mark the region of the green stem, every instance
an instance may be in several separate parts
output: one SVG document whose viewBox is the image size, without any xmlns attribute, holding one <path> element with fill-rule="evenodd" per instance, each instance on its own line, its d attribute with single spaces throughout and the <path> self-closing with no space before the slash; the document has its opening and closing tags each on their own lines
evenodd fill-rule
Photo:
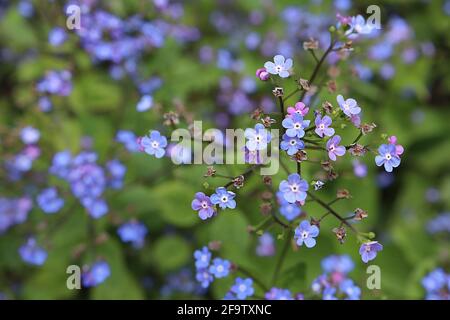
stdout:
<svg viewBox="0 0 450 320">
<path fill-rule="evenodd" d="M 277 279 L 280 272 L 285 259 L 286 255 L 287 254 L 291 239 L 290 238 L 290 233 L 288 233 L 288 235 L 285 240 L 285 242 L 275 268 L 271 283 L 273 287 L 273 285 L 275 285 Z"/>
</svg>

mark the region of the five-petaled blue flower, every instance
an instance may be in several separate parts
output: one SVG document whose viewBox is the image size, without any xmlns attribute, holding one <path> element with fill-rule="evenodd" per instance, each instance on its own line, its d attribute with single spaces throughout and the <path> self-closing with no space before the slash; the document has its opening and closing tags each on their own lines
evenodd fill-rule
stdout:
<svg viewBox="0 0 450 320">
<path fill-rule="evenodd" d="M 377 252 L 382 250 L 383 246 L 379 243 L 376 241 L 371 241 L 362 244 L 359 250 L 359 255 L 360 253 L 363 262 L 366 263 L 376 258 Z"/>
<path fill-rule="evenodd" d="M 164 149 L 167 145 L 167 141 L 166 137 L 162 136 L 158 131 L 155 130 L 150 132 L 149 136 L 145 136 L 140 139 L 139 143 L 141 150 L 146 152 L 146 153 L 150 155 L 154 155 L 157 158 L 161 158 L 163 157 L 165 153 L 165 149 Z"/>
<path fill-rule="evenodd" d="M 310 122 L 310 120 L 303 120 L 303 117 L 299 114 L 295 113 L 290 116 L 291 117 L 286 117 L 282 122 L 282 126 L 287 129 L 286 131 L 286 135 L 290 137 L 295 137 L 302 138 L 305 134 L 305 133 L 304 129 L 309 126 Z"/>
<path fill-rule="evenodd" d="M 194 253 L 194 257 L 196 261 L 195 260 L 195 265 L 197 269 L 206 268 L 209 266 L 210 261 L 211 257 L 211 253 L 207 247 L 205 246 L 200 250 L 196 250 Z"/>
<path fill-rule="evenodd" d="M 282 216 L 283 215 L 288 221 L 292 221 L 300 215 L 301 211 L 300 207 L 296 204 L 292 203 L 287 203 L 281 206 L 280 206 L 279 210 Z"/>
<path fill-rule="evenodd" d="M 198 211 L 198 214 L 201 219 L 204 220 L 213 216 L 215 212 L 214 207 L 211 201 L 211 199 L 202 192 L 198 192 L 195 194 L 195 198 L 192 202 L 191 205 L 192 209 Z"/>
<path fill-rule="evenodd" d="M 234 200 L 235 194 L 234 192 L 228 191 L 227 190 L 227 189 L 223 187 L 218 187 L 220 188 L 217 188 L 215 193 L 211 195 L 211 202 L 216 205 L 223 209 L 227 208 L 234 209 L 236 206 L 236 201 Z"/>
<path fill-rule="evenodd" d="M 271 135 L 265 128 L 263 124 L 257 123 L 254 128 L 247 128 L 244 133 L 246 140 L 247 138 L 246 147 L 247 147 L 249 151 L 263 150 L 263 149 L 267 148 L 267 144 L 271 141 Z"/>
<path fill-rule="evenodd" d="M 304 142 L 297 137 L 290 137 L 286 134 L 283 134 L 283 140 L 280 145 L 280 149 L 287 151 L 287 154 L 292 156 L 293 155 L 299 151 L 300 149 L 304 149 Z"/>
<path fill-rule="evenodd" d="M 332 123 L 332 119 L 328 116 L 327 115 L 322 118 L 320 114 L 316 116 L 315 123 L 316 128 L 315 131 L 316 133 L 319 137 L 330 136 L 330 137 L 334 135 L 335 131 L 333 128 L 329 128 L 329 127 Z"/>
<path fill-rule="evenodd" d="M 311 248 L 315 246 L 316 245 L 316 241 L 317 240 L 313 239 L 319 235 L 319 229 L 316 225 L 311 225 L 308 220 L 303 220 L 300 224 L 295 230 L 294 239 L 296 239 L 296 243 L 300 246 L 304 243 L 306 247 Z"/>
<path fill-rule="evenodd" d="M 377 166 L 381 166 L 384 165 L 385 170 L 388 172 L 392 172 L 394 168 L 399 166 L 401 161 L 399 156 L 397 155 L 396 150 L 396 146 L 392 144 L 383 144 L 378 148 L 378 153 L 380 154 L 375 157 L 375 161 Z"/>
<path fill-rule="evenodd" d="M 337 160 L 336 156 L 342 156 L 346 153 L 346 149 L 344 146 L 340 146 L 339 144 L 341 140 L 341 138 L 338 134 L 334 136 L 328 140 L 326 146 L 328 151 L 328 155 L 331 160 L 335 161 Z"/>
<path fill-rule="evenodd" d="M 293 62 L 291 58 L 285 59 L 285 57 L 281 55 L 276 55 L 274 58 L 274 62 L 269 61 L 264 64 L 264 66 L 269 73 L 278 75 L 282 78 L 286 78 L 290 75 L 288 70 L 293 67 Z"/>
<path fill-rule="evenodd" d="M 290 203 L 294 203 L 298 201 L 304 201 L 307 195 L 306 192 L 309 188 L 308 184 L 305 180 L 301 179 L 300 175 L 296 173 L 288 175 L 288 180 L 283 180 L 280 184 L 279 189 L 283 195 L 285 200 Z"/>
<path fill-rule="evenodd" d="M 352 117 L 352 115 L 356 115 L 360 113 L 361 109 L 358 105 L 355 99 L 351 98 L 349 98 L 345 100 L 343 96 L 342 95 L 338 95 L 337 97 L 337 101 L 339 105 L 342 110 L 348 117 Z"/>
<path fill-rule="evenodd" d="M 217 278 L 222 278 L 228 276 L 230 269 L 231 265 L 229 261 L 218 258 L 215 258 L 212 263 L 212 264 L 209 268 L 209 272 L 212 274 Z"/>
<path fill-rule="evenodd" d="M 99 261 L 95 263 L 82 274 L 82 282 L 84 287 L 94 287 L 102 283 L 110 276 L 111 272 L 109 265 L 106 261 Z"/>
<path fill-rule="evenodd" d="M 242 300 L 254 294 L 253 281 L 253 280 L 249 278 L 243 279 L 239 277 L 237 278 L 236 279 L 235 284 L 232 286 L 231 291 L 235 294 L 238 299 Z"/>
</svg>

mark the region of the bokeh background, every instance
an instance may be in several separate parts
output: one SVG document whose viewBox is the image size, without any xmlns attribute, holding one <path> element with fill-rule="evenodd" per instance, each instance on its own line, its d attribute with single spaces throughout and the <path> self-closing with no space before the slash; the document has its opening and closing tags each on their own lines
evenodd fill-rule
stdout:
<svg viewBox="0 0 450 320">
<path fill-rule="evenodd" d="M 240 265 L 262 280 L 269 282 L 283 243 L 276 238 L 283 232 L 276 226 L 267 231 L 273 236 L 274 255 L 258 256 L 261 239 L 246 230 L 261 221 L 260 196 L 264 188 L 259 177 L 251 178 L 238 193 L 236 210 L 222 213 L 207 222 L 201 221 L 190 206 L 195 192 L 222 185 L 223 179 L 205 179 L 206 165 L 174 165 L 169 158 L 158 159 L 136 151 L 135 138 L 153 129 L 169 135 L 163 114 L 172 111 L 180 114 L 180 127 L 187 127 L 193 119 L 204 120 L 204 127 L 232 128 L 254 126 L 248 114 L 259 105 L 269 112 L 276 108 L 269 84 L 258 81 L 254 72 L 277 53 L 294 59 L 295 77 L 308 78 L 316 64 L 301 44 L 311 38 L 319 40 L 320 51 L 328 45 L 328 26 L 336 24 L 336 13 L 352 15 L 363 14 L 370 3 L 380 5 L 382 29 L 355 42 L 353 52 L 348 56 L 330 55 L 320 76 L 335 78 L 337 91 L 333 93 L 324 88 L 317 97 L 307 98 L 307 103 L 313 108 L 328 100 L 335 104 L 336 93 L 354 97 L 363 108 L 365 120 L 378 124 L 372 137 L 379 143 L 382 134 L 396 135 L 406 150 L 400 167 L 389 175 L 375 165 L 371 155 L 360 160 L 368 167 L 365 177 L 357 177 L 350 157 L 338 164 L 340 177 L 321 191 L 324 198 L 332 200 L 338 188 L 349 189 L 353 198 L 335 204 L 340 213 L 351 213 L 357 206 L 366 209 L 370 216 L 358 228 L 375 232 L 384 249 L 374 261 L 382 270 L 382 290 L 365 290 L 366 266 L 360 259 L 356 239 L 351 234 L 345 244 L 340 246 L 331 230 L 337 223 L 331 219 L 323 223 L 317 246 L 313 249 L 289 250 L 277 285 L 308 296 L 313 279 L 321 274 L 321 260 L 332 254 L 349 254 L 356 265 L 350 276 L 363 289 L 363 299 L 423 299 L 427 294 L 421 283 L 425 275 L 438 268 L 449 271 L 450 191 L 449 87 L 450 1 L 354 1 L 348 0 L 278 1 L 220 1 L 126 0 L 95 1 L 1 0 L 0 8 L 0 297 L 7 299 L 120 299 L 223 298 L 236 275 L 215 281 L 207 291 L 201 288 L 195 278 L 193 252 L 213 241 L 221 241 L 221 248 L 216 255 Z M 97 154 L 97 164 L 108 178 L 108 186 L 102 194 L 107 213 L 95 220 L 73 195 L 69 183 L 51 169 L 55 154 L 67 150 L 74 156 L 87 149 Z M 91 266 L 97 261 L 106 261 L 110 268 L 110 276 L 98 285 L 80 290 L 67 290 L 67 265 Z M 132 219 L 143 224 L 149 230 L 139 248 L 123 242 L 118 233 L 120 226 Z M 56 187 L 65 205 L 55 214 L 45 214 L 36 197 L 47 187 Z M 31 238 L 49 255 L 41 265 L 30 264 L 19 249 Z M 82 31 L 67 30 L 65 8 L 72 3 L 82 5 Z M 243 166 L 216 166 L 217 171 L 233 176 L 241 173 Z M 317 176 L 318 168 L 304 166 L 304 174 L 310 180 Z M 312 205 L 306 210 L 311 216 L 323 214 L 319 207 Z M 274 179 L 274 186 L 286 176 L 281 171 Z M 284 88 L 295 88 L 295 82 L 286 80 Z M 39 262 L 41 253 L 35 253 L 30 260 Z M 35 139 L 36 132 L 26 127 L 38 129 L 41 138 Z"/>
</svg>

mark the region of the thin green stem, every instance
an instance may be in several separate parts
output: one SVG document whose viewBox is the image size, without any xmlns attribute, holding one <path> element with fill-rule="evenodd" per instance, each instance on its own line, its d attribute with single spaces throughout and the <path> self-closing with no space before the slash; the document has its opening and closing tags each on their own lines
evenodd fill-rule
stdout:
<svg viewBox="0 0 450 320">
<path fill-rule="evenodd" d="M 288 233 L 288 235 L 285 240 L 285 242 L 283 246 L 282 251 L 277 262 L 271 282 L 272 286 L 275 285 L 277 279 L 283 265 L 286 255 L 287 254 L 291 239 L 290 238 L 290 233 Z"/>
</svg>

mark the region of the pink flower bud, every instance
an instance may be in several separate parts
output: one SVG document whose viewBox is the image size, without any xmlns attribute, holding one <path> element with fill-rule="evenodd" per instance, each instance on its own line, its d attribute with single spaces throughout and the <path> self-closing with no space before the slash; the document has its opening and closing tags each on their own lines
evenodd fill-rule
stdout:
<svg viewBox="0 0 450 320">
<path fill-rule="evenodd" d="M 267 81 L 269 79 L 270 75 L 267 71 L 266 68 L 258 68 L 256 72 L 256 76 L 262 81 Z"/>
</svg>

